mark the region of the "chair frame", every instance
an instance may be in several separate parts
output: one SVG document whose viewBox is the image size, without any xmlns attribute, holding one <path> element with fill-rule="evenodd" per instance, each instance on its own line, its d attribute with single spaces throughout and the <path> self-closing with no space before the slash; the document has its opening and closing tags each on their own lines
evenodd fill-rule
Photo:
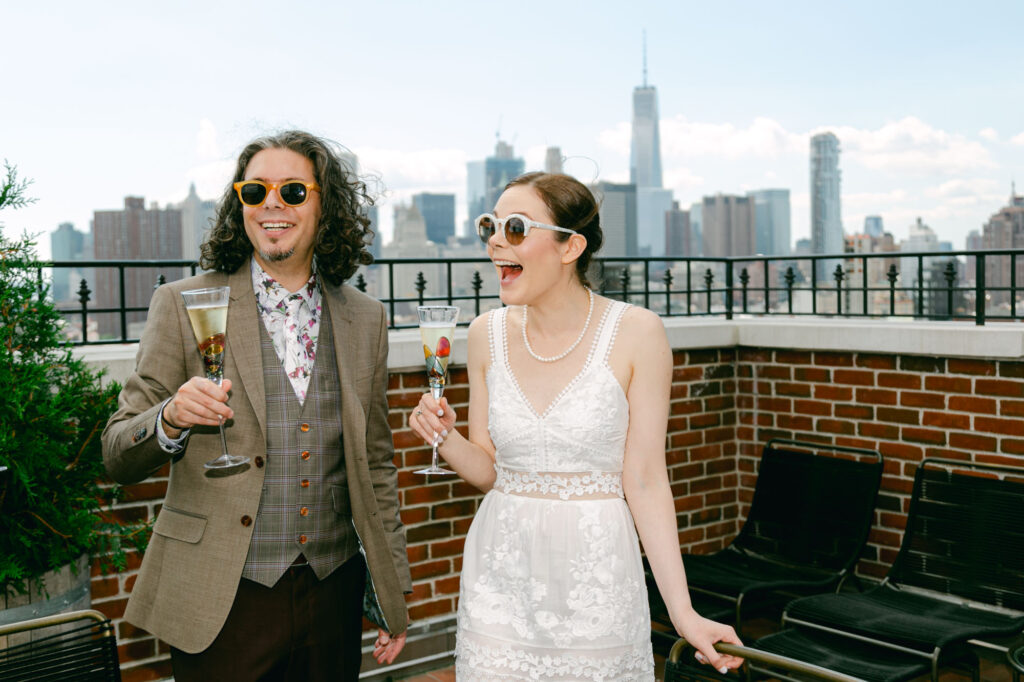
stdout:
<svg viewBox="0 0 1024 682">
<path fill-rule="evenodd" d="M 89 609 L 57 614 L 0 626 L 0 637 L 4 637 L 49 627 L 73 623 L 77 621 L 94 621 L 99 630 L 98 635 L 103 638 L 102 647 L 107 648 L 113 660 L 113 666 L 105 668 L 104 672 L 109 673 L 107 679 L 120 681 L 121 677 L 115 632 L 112 624 L 105 614 L 93 609 Z M 17 645 L 0 650 L 0 680 L 5 678 L 4 666 L 8 652 L 21 647 L 30 647 L 36 645 L 38 641 Z M 47 677 L 35 677 L 31 679 L 51 679 Z M 57 677 L 56 679 L 76 679 L 78 678 Z M 55 638 L 61 635 L 56 633 Z"/>
<path fill-rule="evenodd" d="M 924 658 L 930 661 L 932 681 L 937 681 L 943 650 L 970 644 L 980 644 L 1001 651 L 1007 651 L 1006 647 L 988 642 L 980 642 L 972 638 L 935 645 L 930 652 L 894 643 L 878 638 L 852 632 L 790 615 L 792 603 L 785 608 L 782 619 L 783 628 L 792 625 L 828 633 Z M 867 592 L 865 597 L 879 590 L 897 590 L 940 601 L 1024 618 L 1024 612 L 936 591 L 909 584 L 901 584 L 892 578 L 902 566 L 910 547 L 912 532 L 905 532 L 899 553 L 883 581 Z M 969 470 L 984 474 L 1015 476 L 1024 480 L 1024 470 L 1007 465 L 980 463 L 940 458 L 925 458 L 919 465 L 909 511 L 907 529 L 912 529 L 916 510 L 920 502 L 920 489 L 923 483 L 926 468 L 934 465 L 955 475 L 957 470 Z M 980 672 L 976 666 L 972 672 L 974 679 L 978 680 Z M 1024 482 L 1020 495 L 1024 498 Z"/>
</svg>

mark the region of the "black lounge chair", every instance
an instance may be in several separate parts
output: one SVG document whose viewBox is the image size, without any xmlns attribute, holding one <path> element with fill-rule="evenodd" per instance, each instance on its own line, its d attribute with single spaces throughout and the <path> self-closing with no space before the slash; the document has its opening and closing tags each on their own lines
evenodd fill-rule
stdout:
<svg viewBox="0 0 1024 682">
<path fill-rule="evenodd" d="M 877 451 L 823 444 L 776 439 L 769 441 L 763 451 L 749 515 L 737 537 L 725 549 L 710 555 L 683 554 L 691 597 L 698 612 L 709 618 L 731 623 L 741 632 L 745 617 L 774 608 L 777 614 L 792 597 L 838 590 L 851 574 L 869 534 L 882 472 L 882 457 Z M 670 630 L 651 629 L 655 646 L 662 652 L 677 638 L 648 566 L 647 581 L 653 622 Z"/>
<path fill-rule="evenodd" d="M 754 646 L 785 656 L 802 657 L 800 640 L 828 635 L 832 640 L 829 650 L 865 643 L 925 661 L 934 681 L 941 667 L 973 658 L 969 644 L 976 642 L 998 647 L 997 640 L 1024 633 L 1024 469 L 939 459 L 925 459 L 916 472 L 904 538 L 896 560 L 882 583 L 866 592 L 820 595 L 798 599 L 788 604 L 783 615 L 784 630 L 759 640 Z M 975 658 L 973 677 L 979 677 Z"/>
<path fill-rule="evenodd" d="M 34 639 L 0 649 L 0 682 L 121 682 L 115 632 L 111 623 L 100 611 L 84 610 L 61 614 L 0 626 L 0 641 L 14 639 L 17 634 L 33 631 Z M 43 633 L 44 629 L 55 631 Z"/>
</svg>

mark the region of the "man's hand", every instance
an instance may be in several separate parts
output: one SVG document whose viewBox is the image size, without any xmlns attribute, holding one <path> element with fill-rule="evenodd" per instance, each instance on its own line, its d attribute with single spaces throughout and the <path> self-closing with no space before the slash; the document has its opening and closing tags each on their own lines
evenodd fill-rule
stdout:
<svg viewBox="0 0 1024 682">
<path fill-rule="evenodd" d="M 387 634 L 383 629 L 379 629 L 379 635 L 374 645 L 373 655 L 379 664 L 391 664 L 399 654 L 403 648 L 406 640 L 406 632 L 396 635 Z"/>
<path fill-rule="evenodd" d="M 164 408 L 163 413 L 164 427 L 170 437 L 177 437 L 173 430 L 179 431 L 198 425 L 216 426 L 233 417 L 233 411 L 227 404 L 231 383 L 230 379 L 224 379 L 222 387 L 207 378 L 193 377 L 180 387 Z"/>
</svg>

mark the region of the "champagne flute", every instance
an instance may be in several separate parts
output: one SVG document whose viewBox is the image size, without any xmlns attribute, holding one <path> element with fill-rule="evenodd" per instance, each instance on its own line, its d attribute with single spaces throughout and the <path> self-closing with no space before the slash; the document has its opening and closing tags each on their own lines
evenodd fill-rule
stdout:
<svg viewBox="0 0 1024 682">
<path fill-rule="evenodd" d="M 452 306 L 421 306 L 417 308 L 419 316 L 419 325 L 423 345 L 426 368 L 431 392 L 435 400 L 440 400 L 444 389 L 448 364 L 450 359 L 459 308 Z M 454 474 L 455 472 L 438 466 L 438 437 L 433 441 L 432 461 L 430 467 L 416 471 L 417 474 Z"/>
<path fill-rule="evenodd" d="M 204 364 L 206 378 L 220 386 L 223 381 L 227 315 L 230 290 L 227 286 L 182 291 L 181 293 Z M 227 469 L 241 466 L 250 462 L 249 457 L 228 454 L 222 417 L 218 426 L 222 445 L 222 455 L 205 463 L 205 467 L 211 469 Z"/>
</svg>

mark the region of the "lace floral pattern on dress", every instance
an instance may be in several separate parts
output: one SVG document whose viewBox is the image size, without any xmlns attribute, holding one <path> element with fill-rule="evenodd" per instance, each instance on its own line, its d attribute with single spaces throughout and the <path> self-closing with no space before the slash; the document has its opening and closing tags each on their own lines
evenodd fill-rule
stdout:
<svg viewBox="0 0 1024 682">
<path fill-rule="evenodd" d="M 574 656 L 573 650 L 619 650 L 643 658 L 651 655 L 646 593 L 636 540 L 623 547 L 623 527 L 629 520 L 628 510 L 620 499 L 604 499 L 584 504 L 506 495 L 493 490 L 480 511 L 489 518 L 482 543 L 471 547 L 484 571 L 471 569 L 461 592 L 459 623 L 461 641 L 480 641 L 480 637 L 521 642 L 551 656 Z M 573 679 L 642 679 L 637 677 L 621 677 L 625 658 L 614 657 L 600 664 L 604 671 L 601 677 L 581 676 Z M 558 537 L 548 537 L 540 532 L 553 520 L 568 532 Z M 534 676 L 525 679 L 562 679 L 536 670 Z"/>
<path fill-rule="evenodd" d="M 610 496 L 623 498 L 623 492 L 620 472 L 605 472 L 601 471 L 573 473 L 541 473 L 530 471 L 519 471 L 496 465 L 497 476 L 492 488 L 506 493 L 568 500 L 572 498 L 594 498 L 601 499 Z"/>
<path fill-rule="evenodd" d="M 542 651 L 535 652 L 505 643 L 485 643 L 469 636 L 458 640 L 456 648 L 456 679 L 460 682 L 492 682 L 496 680 L 591 680 L 595 682 L 616 682 L 654 679 L 653 658 L 650 650 L 631 648 L 617 650 L 548 652 Z"/>
</svg>

